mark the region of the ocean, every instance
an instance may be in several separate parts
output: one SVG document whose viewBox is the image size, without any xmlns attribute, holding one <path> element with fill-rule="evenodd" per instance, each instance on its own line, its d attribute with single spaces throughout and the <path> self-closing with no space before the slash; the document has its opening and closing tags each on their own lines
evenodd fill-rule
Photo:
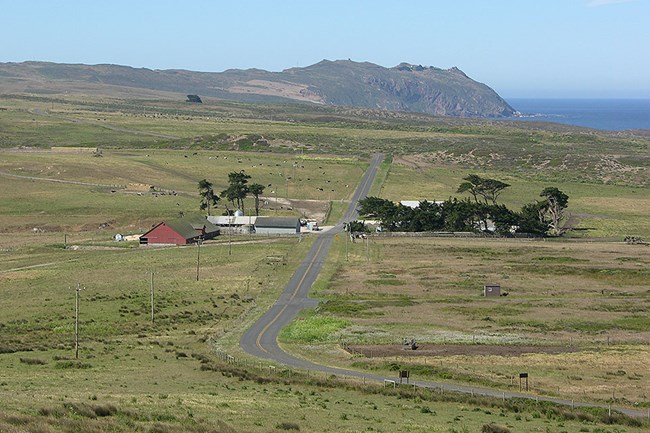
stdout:
<svg viewBox="0 0 650 433">
<path fill-rule="evenodd" d="M 645 129 L 650 130 L 650 99 L 535 99 L 511 98 L 506 101 L 516 110 L 522 114 L 521 121 L 545 121 L 586 127 L 604 130 L 618 131 L 632 129 Z"/>
</svg>

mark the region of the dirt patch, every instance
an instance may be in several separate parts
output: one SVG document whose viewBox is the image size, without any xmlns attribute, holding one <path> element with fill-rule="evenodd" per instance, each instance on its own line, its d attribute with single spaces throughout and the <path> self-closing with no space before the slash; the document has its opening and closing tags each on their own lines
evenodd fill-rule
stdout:
<svg viewBox="0 0 650 433">
<path fill-rule="evenodd" d="M 417 350 L 405 350 L 402 345 L 363 345 L 347 346 L 345 349 L 352 354 L 361 354 L 367 357 L 423 356 L 441 356 L 470 355 L 487 356 L 491 355 L 498 356 L 519 356 L 530 353 L 555 354 L 578 352 L 578 348 L 565 346 L 519 346 L 475 345 L 428 344 L 424 344 L 419 346 Z"/>
<path fill-rule="evenodd" d="M 271 81 L 270 80 L 252 80 L 233 86 L 226 90 L 232 93 L 252 94 L 282 97 L 296 100 L 305 101 L 322 104 L 324 103 L 323 97 L 311 91 L 306 85 L 298 84 L 282 81 Z"/>
<path fill-rule="evenodd" d="M 311 200 L 305 199 L 301 200 L 297 199 L 288 199 L 281 197 L 267 196 L 269 197 L 261 197 L 263 207 L 273 212 L 276 208 L 282 211 L 291 210 L 299 212 L 301 217 L 307 219 L 314 219 L 320 223 L 324 222 L 329 205 L 329 201 L 319 200 Z"/>
</svg>

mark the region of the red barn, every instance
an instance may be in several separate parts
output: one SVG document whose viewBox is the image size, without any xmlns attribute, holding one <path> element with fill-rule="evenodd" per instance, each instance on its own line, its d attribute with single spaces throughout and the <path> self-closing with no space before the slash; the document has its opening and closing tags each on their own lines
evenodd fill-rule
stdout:
<svg viewBox="0 0 650 433">
<path fill-rule="evenodd" d="M 140 237 L 140 245 L 154 244 L 165 245 L 184 245 L 197 242 L 199 240 L 205 240 L 213 238 L 219 234 L 219 228 L 205 219 L 179 219 L 160 223 Z"/>
</svg>

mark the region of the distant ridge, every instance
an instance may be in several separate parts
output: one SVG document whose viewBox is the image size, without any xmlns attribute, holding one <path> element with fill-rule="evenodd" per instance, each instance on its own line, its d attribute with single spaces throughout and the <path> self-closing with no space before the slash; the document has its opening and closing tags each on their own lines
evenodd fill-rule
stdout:
<svg viewBox="0 0 650 433">
<path fill-rule="evenodd" d="M 44 62 L 0 63 L 0 93 L 67 91 L 100 92 L 106 86 L 190 94 L 236 101 L 253 102 L 306 102 L 318 104 L 359 107 L 397 111 L 411 111 L 443 116 L 496 118 L 513 116 L 516 111 L 491 88 L 470 78 L 458 68 L 442 69 L 402 63 L 389 69 L 372 63 L 347 60 L 324 60 L 311 66 L 287 69 L 281 72 L 271 72 L 258 69 L 230 69 L 220 73 L 198 72 L 183 70 L 154 70 L 115 65 L 60 64 Z"/>
</svg>

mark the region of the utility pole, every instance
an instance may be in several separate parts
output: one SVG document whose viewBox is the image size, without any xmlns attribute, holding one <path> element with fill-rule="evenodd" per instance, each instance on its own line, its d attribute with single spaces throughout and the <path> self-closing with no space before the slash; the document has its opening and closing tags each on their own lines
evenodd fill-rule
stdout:
<svg viewBox="0 0 650 433">
<path fill-rule="evenodd" d="M 78 359 L 79 355 L 79 292 L 82 290 L 78 282 L 75 291 L 75 359 Z"/>
<path fill-rule="evenodd" d="M 345 227 L 346 235 L 345 233 L 346 239 L 345 249 L 346 255 L 346 261 L 348 261 L 348 239 L 351 235 L 349 228 L 349 223 L 347 223 L 346 222 Z"/>
<path fill-rule="evenodd" d="M 150 283 L 150 291 L 151 311 L 151 320 L 153 324 L 154 322 L 154 272 L 153 270 L 149 273 L 151 274 Z"/>
<path fill-rule="evenodd" d="M 370 237 L 368 236 L 366 236 L 366 251 L 367 261 L 370 261 L 369 254 L 369 243 Z"/>
<path fill-rule="evenodd" d="M 232 219 L 235 217 L 233 216 L 229 216 L 229 256 L 232 255 Z"/>
<path fill-rule="evenodd" d="M 200 237 L 197 241 L 197 264 L 196 277 L 196 281 L 199 281 L 200 265 L 200 252 L 201 240 Z"/>
</svg>

